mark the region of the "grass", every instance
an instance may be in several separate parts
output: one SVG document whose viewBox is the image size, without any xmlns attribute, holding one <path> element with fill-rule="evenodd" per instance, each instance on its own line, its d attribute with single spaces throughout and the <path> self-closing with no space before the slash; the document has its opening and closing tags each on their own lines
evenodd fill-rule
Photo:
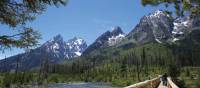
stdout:
<svg viewBox="0 0 200 88">
<path fill-rule="evenodd" d="M 200 88 L 200 80 L 199 82 L 200 78 L 200 67 L 186 67 L 182 69 L 182 72 L 180 78 L 181 76 L 181 78 L 185 83 L 186 88 Z"/>
</svg>

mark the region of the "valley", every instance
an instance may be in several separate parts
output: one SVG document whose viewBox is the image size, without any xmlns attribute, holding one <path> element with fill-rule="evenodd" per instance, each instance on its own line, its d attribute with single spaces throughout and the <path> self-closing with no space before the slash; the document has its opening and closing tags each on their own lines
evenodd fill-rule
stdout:
<svg viewBox="0 0 200 88">
<path fill-rule="evenodd" d="M 9 43 L 16 43 L 16 45 L 10 45 L 11 46 L 23 48 L 25 47 L 26 51 L 9 57 L 6 57 L 0 60 L 0 88 L 119 88 L 123 87 L 128 88 L 200 88 L 200 14 L 195 14 L 183 16 L 175 16 L 169 12 L 164 10 L 157 10 L 143 16 L 131 31 L 127 33 L 122 29 L 125 27 L 116 26 L 101 33 L 92 43 L 88 44 L 87 39 L 77 36 L 67 40 L 63 39 L 68 35 L 71 35 L 70 32 L 65 35 L 57 34 L 50 39 L 48 35 L 48 40 L 34 48 L 29 49 L 24 46 L 19 46 L 22 45 L 26 45 L 27 42 L 36 43 L 30 39 L 25 39 L 25 44 L 24 44 L 19 41 L 1 41 L 1 35 L 0 38 L 0 44 L 6 43 L 9 47 Z M 92 31 L 89 37 L 94 37 Z M 87 36 L 84 31 L 79 32 Z M 69 26 L 75 27 L 73 24 Z M 3 36 L 4 40 L 7 36 Z M 163 85 L 165 81 L 167 85 Z M 27 36 L 30 38 L 31 34 Z M 110 23 L 106 21 L 105 23 Z M 18 38 L 23 38 L 24 36 Z"/>
</svg>

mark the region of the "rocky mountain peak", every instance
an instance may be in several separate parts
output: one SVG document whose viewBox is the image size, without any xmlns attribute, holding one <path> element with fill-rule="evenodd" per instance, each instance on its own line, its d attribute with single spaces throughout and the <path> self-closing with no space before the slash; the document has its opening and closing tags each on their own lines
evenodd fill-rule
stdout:
<svg viewBox="0 0 200 88">
<path fill-rule="evenodd" d="M 118 43 L 125 37 L 125 35 L 120 27 L 116 26 L 118 27 L 114 27 L 112 31 L 107 31 L 97 38 L 94 43 L 93 43 L 85 50 L 84 54 L 90 53 L 91 51 L 96 50 L 102 48 L 104 48 L 116 45 Z"/>
<path fill-rule="evenodd" d="M 184 34 L 184 30 L 185 32 L 186 30 L 189 26 L 190 24 L 191 26 L 190 19 L 185 17 L 183 18 L 178 18 L 174 20 L 173 25 L 174 25 L 173 28 L 172 34 L 175 35 L 180 35 Z"/>
<path fill-rule="evenodd" d="M 67 43 L 73 43 L 79 45 L 84 44 L 82 43 L 86 43 L 86 42 L 83 38 L 77 37 L 75 37 L 67 41 Z"/>
<path fill-rule="evenodd" d="M 71 51 L 74 53 L 72 54 L 76 56 L 74 57 L 81 56 L 83 51 L 85 51 L 86 47 L 87 49 L 87 44 L 85 40 L 79 37 L 75 37 L 66 42 L 67 47 L 69 50 L 70 51 Z"/>
<path fill-rule="evenodd" d="M 147 16 L 145 17 L 152 18 L 157 18 L 166 17 L 170 17 L 170 15 L 165 12 L 161 10 L 158 10 L 156 11 L 152 13 L 151 13 Z"/>
<path fill-rule="evenodd" d="M 102 43 L 103 45 L 103 43 L 107 45 L 107 43 L 111 40 L 119 38 L 125 37 L 125 35 L 121 28 L 118 26 L 115 27 L 111 30 L 113 31 L 107 31 L 101 35 L 101 36 L 97 38 L 96 42 Z"/>
<path fill-rule="evenodd" d="M 166 41 L 171 38 L 171 32 L 173 29 L 173 21 L 172 17 L 163 11 L 159 10 L 157 11 L 156 11 L 148 15 L 143 17 L 140 21 L 138 25 L 134 28 L 132 32 L 130 32 L 127 36 L 127 38 L 132 40 L 134 43 L 139 44 L 144 44 L 149 42 L 156 41 L 159 43 L 165 42 Z"/>
<path fill-rule="evenodd" d="M 65 58 L 69 58 L 67 59 L 71 58 L 76 57 L 81 55 L 83 51 L 87 48 L 87 45 L 84 39 L 78 37 L 74 37 L 74 38 L 68 40 L 67 42 L 63 41 L 63 38 L 60 34 L 56 36 L 52 39 L 48 41 L 44 44 L 42 46 L 43 50 L 45 50 L 49 53 L 52 53 L 50 55 L 52 56 L 50 57 Z"/>
<path fill-rule="evenodd" d="M 62 35 L 59 34 L 54 37 L 53 38 L 54 41 L 63 41 L 63 39 Z"/>
<path fill-rule="evenodd" d="M 114 35 L 124 34 L 122 30 L 119 26 L 117 26 L 113 28 L 111 33 Z"/>
<path fill-rule="evenodd" d="M 81 56 L 82 52 L 87 48 L 87 45 L 84 39 L 77 37 L 74 38 L 67 41 L 68 42 L 63 41 L 63 37 L 59 34 L 60 35 L 57 35 L 48 41 L 43 44 L 39 47 L 35 49 L 31 50 L 31 52 L 28 52 L 20 54 L 19 57 L 17 55 L 9 58 L 7 58 L 13 61 L 9 63 L 16 63 L 17 58 L 21 58 L 22 64 L 26 64 L 26 69 L 29 69 L 37 67 L 41 65 L 42 61 L 44 58 L 48 58 L 50 64 L 51 63 L 59 63 L 63 61 L 65 60 L 63 59 L 69 59 L 74 58 L 80 56 Z M 15 68 L 15 65 L 9 65 L 12 66 L 10 69 Z"/>
<path fill-rule="evenodd" d="M 173 32 L 172 30 L 173 37 L 172 42 L 176 42 L 176 41 L 184 39 L 185 36 L 195 30 L 199 30 L 200 22 L 199 14 L 195 14 L 197 15 L 193 15 L 189 17 L 189 16 L 187 17 L 183 17 L 175 19 L 173 23 L 174 27 L 173 25 Z"/>
</svg>

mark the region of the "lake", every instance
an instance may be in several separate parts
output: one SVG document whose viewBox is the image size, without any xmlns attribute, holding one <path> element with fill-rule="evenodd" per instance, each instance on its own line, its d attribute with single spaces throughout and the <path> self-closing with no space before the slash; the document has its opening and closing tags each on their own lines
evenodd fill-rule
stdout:
<svg viewBox="0 0 200 88">
<path fill-rule="evenodd" d="M 121 88 L 119 87 L 114 87 L 108 84 L 102 83 L 59 83 L 57 84 L 51 84 L 47 86 L 35 86 L 30 88 Z"/>
</svg>

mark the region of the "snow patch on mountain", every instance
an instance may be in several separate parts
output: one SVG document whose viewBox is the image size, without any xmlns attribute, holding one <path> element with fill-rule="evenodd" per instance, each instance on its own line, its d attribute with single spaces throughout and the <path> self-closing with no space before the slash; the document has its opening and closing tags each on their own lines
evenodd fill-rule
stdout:
<svg viewBox="0 0 200 88">
<path fill-rule="evenodd" d="M 78 38 L 76 37 L 72 39 L 67 42 L 67 46 L 69 50 L 67 51 L 72 51 L 72 52 L 75 56 L 73 57 L 76 57 L 81 56 L 83 51 L 87 48 L 87 45 L 85 41 L 81 38 Z"/>
<path fill-rule="evenodd" d="M 55 43 L 52 47 L 52 49 L 56 50 L 54 49 L 59 49 L 59 47 L 58 43 Z"/>
<path fill-rule="evenodd" d="M 78 56 L 81 56 L 82 53 L 80 52 L 76 52 L 74 53 Z"/>
<path fill-rule="evenodd" d="M 125 36 L 125 34 L 120 34 L 116 36 L 113 36 L 109 38 L 108 39 L 109 46 L 112 46 L 121 41 Z"/>
<path fill-rule="evenodd" d="M 174 20 L 173 25 L 173 29 L 172 33 L 173 37 L 172 42 L 175 42 L 183 38 L 185 34 L 186 33 L 190 31 L 189 29 L 188 31 L 189 28 L 192 24 L 192 22 L 190 18 L 188 17 L 184 17 L 182 18 L 178 18 Z"/>
<path fill-rule="evenodd" d="M 82 44 L 83 40 L 84 39 L 79 39 L 75 40 L 77 41 L 79 45 Z"/>
<path fill-rule="evenodd" d="M 112 31 L 107 31 L 101 35 L 87 48 L 87 49 L 82 53 L 86 55 L 95 50 L 98 50 L 99 49 L 108 47 L 113 46 L 119 43 L 120 41 L 121 43 L 121 41 L 125 36 L 125 35 L 120 27 L 116 26 L 118 27 L 113 27 Z"/>
<path fill-rule="evenodd" d="M 173 23 L 174 27 L 173 28 L 172 34 L 180 34 L 180 35 L 184 34 L 183 30 L 184 32 L 184 29 L 188 28 L 191 24 L 190 20 L 188 19 L 190 18 L 180 18 L 176 19 Z"/>
<path fill-rule="evenodd" d="M 152 13 L 146 17 L 153 18 L 159 18 L 163 16 L 171 17 L 170 16 L 170 15 L 165 13 L 165 12 L 161 10 L 159 10 L 155 11 L 154 13 Z"/>
<path fill-rule="evenodd" d="M 181 39 L 176 38 L 173 38 L 172 42 L 175 42 Z"/>
<path fill-rule="evenodd" d="M 55 57 L 60 58 L 67 58 L 67 59 L 75 57 L 81 56 L 82 52 L 87 48 L 87 45 L 85 41 L 81 38 L 74 37 L 74 38 L 67 41 L 68 42 L 63 41 L 63 39 L 61 35 L 58 35 L 56 36 L 52 39 L 48 41 L 44 44 L 43 44 L 42 48 L 46 50 L 49 53 Z"/>
<path fill-rule="evenodd" d="M 162 43 L 159 39 L 154 39 L 157 41 L 155 42 Z"/>
</svg>

